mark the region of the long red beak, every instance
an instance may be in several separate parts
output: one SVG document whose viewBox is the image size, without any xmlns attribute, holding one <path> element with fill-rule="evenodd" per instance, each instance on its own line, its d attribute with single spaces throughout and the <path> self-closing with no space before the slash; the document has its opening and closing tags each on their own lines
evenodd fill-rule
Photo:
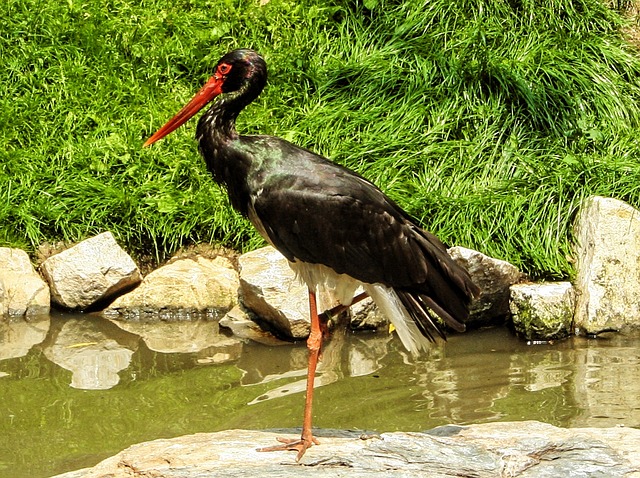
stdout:
<svg viewBox="0 0 640 478">
<path fill-rule="evenodd" d="M 142 146 L 146 147 L 157 141 L 169 134 L 186 122 L 205 106 L 209 102 L 222 93 L 222 80 L 213 76 L 207 82 L 185 106 L 172 118 L 149 138 Z"/>
</svg>

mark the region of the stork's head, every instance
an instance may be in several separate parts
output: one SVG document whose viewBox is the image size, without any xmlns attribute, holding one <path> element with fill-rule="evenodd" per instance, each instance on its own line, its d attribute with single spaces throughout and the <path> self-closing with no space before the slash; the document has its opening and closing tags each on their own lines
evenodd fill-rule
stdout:
<svg viewBox="0 0 640 478">
<path fill-rule="evenodd" d="M 205 106 L 220 94 L 237 92 L 237 96 L 248 96 L 246 104 L 256 98 L 265 86 L 267 77 L 267 68 L 264 59 L 255 51 L 248 49 L 238 49 L 228 53 L 220 59 L 216 66 L 214 74 L 196 94 L 189 103 L 182 108 L 179 112 L 147 140 L 143 146 L 148 146 L 171 133 L 186 122 Z"/>
</svg>

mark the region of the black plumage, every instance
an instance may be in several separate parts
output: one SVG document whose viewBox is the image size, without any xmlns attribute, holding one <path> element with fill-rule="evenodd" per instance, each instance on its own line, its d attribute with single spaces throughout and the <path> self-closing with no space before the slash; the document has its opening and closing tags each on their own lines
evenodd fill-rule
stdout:
<svg viewBox="0 0 640 478">
<path fill-rule="evenodd" d="M 315 290 L 326 282 L 338 289 L 343 288 L 339 295 L 348 305 L 356 285 L 361 284 L 395 324 L 405 345 L 415 353 L 425 346 L 418 336 L 433 340 L 435 335 L 444 336 L 443 327 L 437 316 L 455 330 L 463 331 L 470 301 L 480 292 L 466 271 L 450 258 L 445 247 L 437 237 L 421 228 L 392 200 L 365 178 L 312 152 L 281 139 L 267 136 L 242 136 L 236 132 L 235 121 L 239 113 L 260 94 L 267 81 L 266 64 L 260 55 L 251 50 L 234 50 L 219 61 L 214 75 L 189 104 L 144 144 L 150 144 L 176 129 L 216 96 L 222 95 L 199 120 L 196 133 L 201 153 L 216 182 L 226 187 L 233 207 L 250 219 L 263 236 L 287 258 L 309 287 L 312 303 L 312 337 L 314 325 Z M 302 452 L 311 444 L 309 416 L 308 433 L 303 433 L 302 445 L 290 446 Z M 313 377 L 310 364 L 311 388 Z"/>
</svg>

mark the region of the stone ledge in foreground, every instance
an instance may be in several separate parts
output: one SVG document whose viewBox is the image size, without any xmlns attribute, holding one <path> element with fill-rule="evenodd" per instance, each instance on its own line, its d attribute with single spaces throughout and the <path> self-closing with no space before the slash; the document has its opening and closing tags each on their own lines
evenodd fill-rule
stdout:
<svg viewBox="0 0 640 478">
<path fill-rule="evenodd" d="M 356 432 L 349 436 L 325 436 L 319 431 L 321 445 L 310 448 L 298 465 L 293 452 L 257 452 L 256 448 L 274 444 L 276 436 L 299 437 L 299 433 L 292 434 L 242 430 L 232 430 L 213 433 L 202 433 L 169 439 L 162 439 L 134 445 L 90 468 L 58 475 L 54 478 L 127 478 L 131 477 L 188 478 L 255 476 L 268 477 L 356 477 L 475 477 L 479 478 L 514 477 L 528 478 L 557 477 L 640 477 L 640 430 L 626 427 L 567 429 L 533 421 L 438 427 L 425 433 L 386 432 L 377 437 L 360 438 Z"/>
</svg>

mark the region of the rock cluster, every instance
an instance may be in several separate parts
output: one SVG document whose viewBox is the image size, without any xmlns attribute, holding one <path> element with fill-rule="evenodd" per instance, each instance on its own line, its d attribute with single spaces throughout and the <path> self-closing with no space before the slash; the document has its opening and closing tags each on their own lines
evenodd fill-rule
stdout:
<svg viewBox="0 0 640 478">
<path fill-rule="evenodd" d="M 305 338 L 309 332 L 307 290 L 296 278 L 282 255 L 269 246 L 238 258 L 239 271 L 224 257 L 207 258 L 201 255 L 176 258 L 143 278 L 136 264 L 118 244 L 111 233 L 107 232 L 84 241 L 45 260 L 40 268 L 46 283 L 33 268 L 26 253 L 14 249 L 0 248 L 0 316 L 48 314 L 50 303 L 71 310 L 101 310 L 104 317 L 126 321 L 153 319 L 187 319 L 195 314 L 221 319 L 220 324 L 245 337 L 267 342 L 276 340 L 264 330 L 274 331 L 277 336 L 293 339 Z M 578 273 L 574 283 L 529 283 L 525 275 L 511 264 L 465 248 L 454 247 L 448 253 L 466 268 L 483 292 L 473 305 L 468 325 L 472 327 L 512 321 L 516 331 L 529 340 L 548 340 L 561 338 L 573 333 L 597 334 L 606 331 L 638 327 L 640 268 L 640 213 L 623 202 L 611 198 L 592 197 L 584 204 L 575 226 Z M 386 324 L 371 302 L 364 301 L 353 308 L 351 322 L 353 327 L 376 328 Z M 327 309 L 336 304 L 328 294 L 321 295 L 321 307 Z"/>
</svg>

